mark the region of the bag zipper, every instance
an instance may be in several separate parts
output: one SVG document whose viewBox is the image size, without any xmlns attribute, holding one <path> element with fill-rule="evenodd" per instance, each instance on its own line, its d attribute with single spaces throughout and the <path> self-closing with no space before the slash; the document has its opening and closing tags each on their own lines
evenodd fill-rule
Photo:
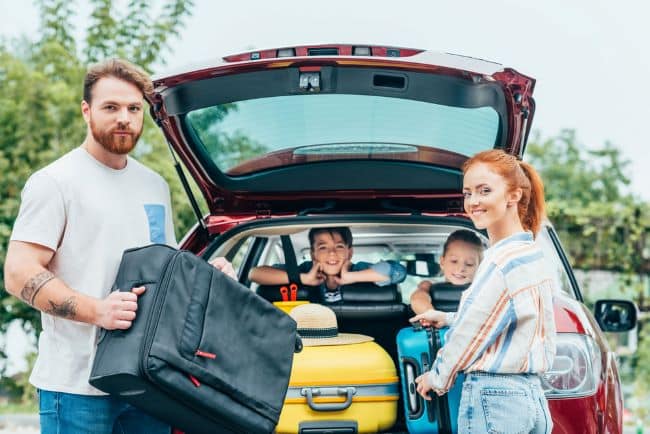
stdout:
<svg viewBox="0 0 650 434">
<path fill-rule="evenodd" d="M 142 347 L 140 357 L 140 364 L 141 372 L 153 383 L 153 379 L 149 374 L 146 365 L 146 360 L 154 340 L 155 332 L 158 324 L 157 320 L 153 321 L 153 319 L 158 318 L 163 305 L 162 300 L 167 291 L 167 287 L 171 279 L 173 268 L 174 267 L 177 257 L 183 252 L 179 250 L 172 255 L 165 266 L 163 273 L 163 278 L 159 287 L 155 294 L 155 298 L 154 303 L 147 319 L 147 324 L 145 332 L 145 341 Z"/>
<path fill-rule="evenodd" d="M 146 359 L 152 346 L 158 321 L 152 321 L 153 318 L 159 318 L 159 314 L 162 309 L 164 297 L 168 288 L 176 261 L 179 256 L 185 252 L 181 250 L 177 250 L 171 257 L 165 266 L 163 273 L 163 278 L 155 297 L 154 304 L 147 320 L 147 328 L 145 331 L 145 340 L 140 353 L 140 368 L 143 375 L 153 384 L 157 384 L 149 373 L 146 367 Z M 219 420 L 213 419 L 216 422 L 223 424 L 226 428 L 232 431 L 239 432 L 238 428 Z M 201 383 L 194 377 L 188 373 L 190 380 L 195 387 L 200 387 Z M 269 417 L 259 412 L 256 412 L 261 416 L 273 422 Z M 190 408 L 194 409 L 194 407 L 189 405 Z"/>
</svg>

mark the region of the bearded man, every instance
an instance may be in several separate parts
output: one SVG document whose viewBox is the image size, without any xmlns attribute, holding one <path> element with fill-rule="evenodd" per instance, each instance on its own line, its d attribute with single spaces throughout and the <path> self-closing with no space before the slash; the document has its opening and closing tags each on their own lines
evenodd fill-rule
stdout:
<svg viewBox="0 0 650 434">
<path fill-rule="evenodd" d="M 87 126 L 87 135 L 82 145 L 31 175 L 22 192 L 20 210 L 14 225 L 5 261 L 5 285 L 8 291 L 40 311 L 43 329 L 39 339 L 38 356 L 29 381 L 39 390 L 41 433 L 170 433 L 170 427 L 115 398 L 106 395 L 87 384 L 96 349 L 99 329 L 128 329 L 136 316 L 138 296 L 145 291 L 144 287 L 131 288 L 131 292 L 110 292 L 124 250 L 153 243 L 177 244 L 173 228 L 169 187 L 162 177 L 127 155 L 135 146 L 142 131 L 146 95 L 152 91 L 152 82 L 143 70 L 124 60 L 112 59 L 90 67 L 85 77 L 81 111 Z M 219 258 L 214 265 L 233 276 L 232 267 Z"/>
</svg>

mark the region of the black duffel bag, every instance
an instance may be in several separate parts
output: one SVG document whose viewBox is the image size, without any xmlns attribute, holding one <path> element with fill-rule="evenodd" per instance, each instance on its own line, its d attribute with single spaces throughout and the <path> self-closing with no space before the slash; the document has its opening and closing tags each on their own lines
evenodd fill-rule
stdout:
<svg viewBox="0 0 650 434">
<path fill-rule="evenodd" d="M 163 244 L 125 250 L 113 289 L 123 291 L 142 285 L 146 287 L 145 293 L 139 297 L 137 316 L 130 329 L 102 332 L 89 381 L 94 387 L 116 396 L 188 433 L 270 433 L 277 424 L 287 390 L 294 351 L 300 344 L 293 319 L 240 284 L 190 252 L 176 250 Z"/>
</svg>

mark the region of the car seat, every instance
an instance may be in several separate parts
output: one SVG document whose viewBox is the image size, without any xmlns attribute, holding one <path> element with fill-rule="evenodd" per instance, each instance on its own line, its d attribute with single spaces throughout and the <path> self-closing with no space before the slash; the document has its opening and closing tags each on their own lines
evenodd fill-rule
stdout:
<svg viewBox="0 0 650 434">
<path fill-rule="evenodd" d="M 371 336 L 389 353 L 395 361 L 397 357 L 397 352 L 395 336 L 400 329 L 408 324 L 408 315 L 407 306 L 402 302 L 400 293 L 396 284 L 392 284 L 384 286 L 378 286 L 372 283 L 357 283 L 341 287 L 342 298 L 341 302 L 328 305 L 336 314 L 340 332 L 359 333 Z"/>
<path fill-rule="evenodd" d="M 438 310 L 446 312 L 456 312 L 458 308 L 463 291 L 469 287 L 469 284 L 461 285 L 456 285 L 446 282 L 439 282 L 432 285 L 429 291 L 433 306 Z"/>
</svg>

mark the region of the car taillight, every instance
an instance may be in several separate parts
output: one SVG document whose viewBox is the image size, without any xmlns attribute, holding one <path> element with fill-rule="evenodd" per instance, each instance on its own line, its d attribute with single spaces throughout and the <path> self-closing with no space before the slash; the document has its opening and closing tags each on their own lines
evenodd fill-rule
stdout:
<svg viewBox="0 0 650 434">
<path fill-rule="evenodd" d="M 368 46 L 354 46 L 352 50 L 352 54 L 356 56 L 370 56 L 372 55 L 371 48 Z"/>
<path fill-rule="evenodd" d="M 593 339 L 586 335 L 570 333 L 557 333 L 557 349 L 552 368 L 542 376 L 542 385 L 548 399 L 571 398 L 593 395 L 596 391 L 602 368 L 600 350 Z"/>
<path fill-rule="evenodd" d="M 297 54 L 295 54 L 295 49 L 293 48 L 281 48 L 283 49 L 278 49 L 276 55 L 279 59 L 279 57 L 293 57 Z"/>
</svg>

